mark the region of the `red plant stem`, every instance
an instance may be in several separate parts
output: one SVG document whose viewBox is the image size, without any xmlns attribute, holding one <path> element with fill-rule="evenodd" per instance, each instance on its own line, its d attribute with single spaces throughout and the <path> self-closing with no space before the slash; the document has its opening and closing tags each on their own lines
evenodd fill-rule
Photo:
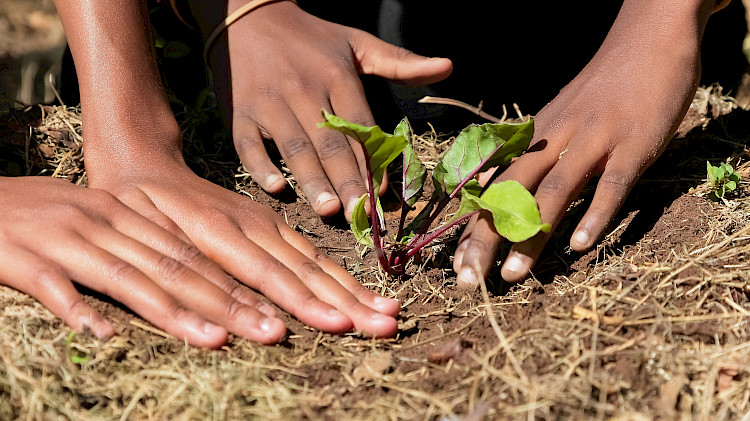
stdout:
<svg viewBox="0 0 750 421">
<path fill-rule="evenodd" d="M 418 233 L 417 233 L 406 246 L 410 249 L 409 253 L 411 253 L 411 249 L 419 238 L 425 235 L 431 225 L 440 213 L 461 190 L 466 184 L 476 176 L 479 171 L 506 142 L 499 145 L 472 171 L 460 182 L 451 194 L 445 197 L 440 201 Z"/>
<path fill-rule="evenodd" d="M 375 195 L 373 177 L 366 148 L 364 143 L 360 143 L 361 146 L 365 155 L 368 159 L 365 159 L 367 176 L 370 210 L 371 223 L 373 236 L 373 244 L 379 261 L 381 265 L 386 272 L 391 273 L 391 267 L 383 247 L 383 240 L 380 235 L 380 231 L 381 227 L 379 219 L 379 215 L 377 209 L 377 200 Z"/>
<path fill-rule="evenodd" d="M 479 213 L 479 211 L 473 211 L 458 218 L 438 228 L 433 231 L 426 237 L 422 241 L 410 248 L 406 254 L 406 257 L 409 258 L 413 257 L 416 253 L 424 247 L 428 245 L 453 226 L 466 220 L 475 214 Z"/>
</svg>

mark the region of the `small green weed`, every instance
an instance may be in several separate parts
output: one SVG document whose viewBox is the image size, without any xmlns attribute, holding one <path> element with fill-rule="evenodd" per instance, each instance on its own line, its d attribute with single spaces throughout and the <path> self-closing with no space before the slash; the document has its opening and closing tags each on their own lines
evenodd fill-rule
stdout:
<svg viewBox="0 0 750 421">
<path fill-rule="evenodd" d="M 738 186 L 741 177 L 729 163 L 722 163 L 718 166 L 714 167 L 707 161 L 707 177 L 712 187 L 712 191 L 709 195 L 712 200 L 718 201 L 724 198 L 725 194 L 735 190 Z"/>
</svg>

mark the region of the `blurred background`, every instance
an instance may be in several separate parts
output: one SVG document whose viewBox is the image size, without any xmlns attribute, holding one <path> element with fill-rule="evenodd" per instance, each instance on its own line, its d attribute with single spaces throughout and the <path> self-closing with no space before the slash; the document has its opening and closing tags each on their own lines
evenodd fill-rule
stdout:
<svg viewBox="0 0 750 421">
<path fill-rule="evenodd" d="M 66 44 L 64 33 L 56 14 L 55 8 L 52 0 L 0 0 L 0 109 L 27 104 L 52 103 L 55 98 L 50 81 L 50 77 L 59 85 L 59 77 L 61 69 L 61 63 Z"/>
</svg>

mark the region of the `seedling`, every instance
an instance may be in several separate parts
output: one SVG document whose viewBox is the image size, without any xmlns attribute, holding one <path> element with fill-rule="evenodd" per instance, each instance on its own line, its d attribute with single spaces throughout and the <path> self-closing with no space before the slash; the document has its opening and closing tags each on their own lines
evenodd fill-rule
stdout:
<svg viewBox="0 0 750 421">
<path fill-rule="evenodd" d="M 710 194 L 711 199 L 717 201 L 722 200 L 727 192 L 733 191 L 738 187 L 741 176 L 735 172 L 733 167 L 727 163 L 722 163 L 716 167 L 707 162 L 707 177 L 712 187 L 712 190 Z"/>
<path fill-rule="evenodd" d="M 65 349 L 68 356 L 71 362 L 78 365 L 82 365 L 88 362 L 88 358 L 84 354 L 77 350 L 73 348 L 72 344 L 76 333 L 75 331 L 71 331 L 68 336 L 65 342 Z"/>
<path fill-rule="evenodd" d="M 324 122 L 318 125 L 340 131 L 358 142 L 368 158 L 366 162 L 368 190 L 357 202 L 351 218 L 351 228 L 358 242 L 374 248 L 382 268 L 390 274 L 402 274 L 407 262 L 449 229 L 482 211 L 490 212 L 496 232 L 513 242 L 524 241 L 541 231 L 548 232 L 551 225 L 542 223 L 537 205 L 532 195 L 521 184 L 512 180 L 491 184 L 484 191 L 475 177 L 480 173 L 497 166 L 507 166 L 513 158 L 521 155 L 528 147 L 533 134 L 533 120 L 521 123 L 471 125 L 462 131 L 432 172 L 434 192 L 425 207 L 408 225 L 405 217 L 421 196 L 428 171 L 411 147 L 412 129 L 406 118 L 401 121 L 392 134 L 386 133 L 378 126 L 367 127 L 349 122 L 323 110 Z M 386 247 L 386 231 L 381 207 L 377 192 L 388 165 L 400 155 L 403 162 L 401 193 L 401 215 L 394 243 Z M 460 198 L 459 210 L 449 221 L 430 231 L 432 224 L 452 201 Z M 371 210 L 367 215 L 366 202 Z M 386 254 L 387 248 L 392 252 Z"/>
</svg>

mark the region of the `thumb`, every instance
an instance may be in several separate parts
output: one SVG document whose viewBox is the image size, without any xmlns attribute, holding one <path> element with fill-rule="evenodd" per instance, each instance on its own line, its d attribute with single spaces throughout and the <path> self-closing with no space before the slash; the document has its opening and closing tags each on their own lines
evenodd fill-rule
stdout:
<svg viewBox="0 0 750 421">
<path fill-rule="evenodd" d="M 418 85 L 425 85 L 443 80 L 449 76 L 452 71 L 452 63 L 450 59 L 434 57 L 425 57 L 414 53 L 406 49 L 387 43 L 368 33 L 356 29 L 350 38 L 350 42 L 360 74 L 367 74 L 379 76 L 388 79 Z"/>
</svg>

